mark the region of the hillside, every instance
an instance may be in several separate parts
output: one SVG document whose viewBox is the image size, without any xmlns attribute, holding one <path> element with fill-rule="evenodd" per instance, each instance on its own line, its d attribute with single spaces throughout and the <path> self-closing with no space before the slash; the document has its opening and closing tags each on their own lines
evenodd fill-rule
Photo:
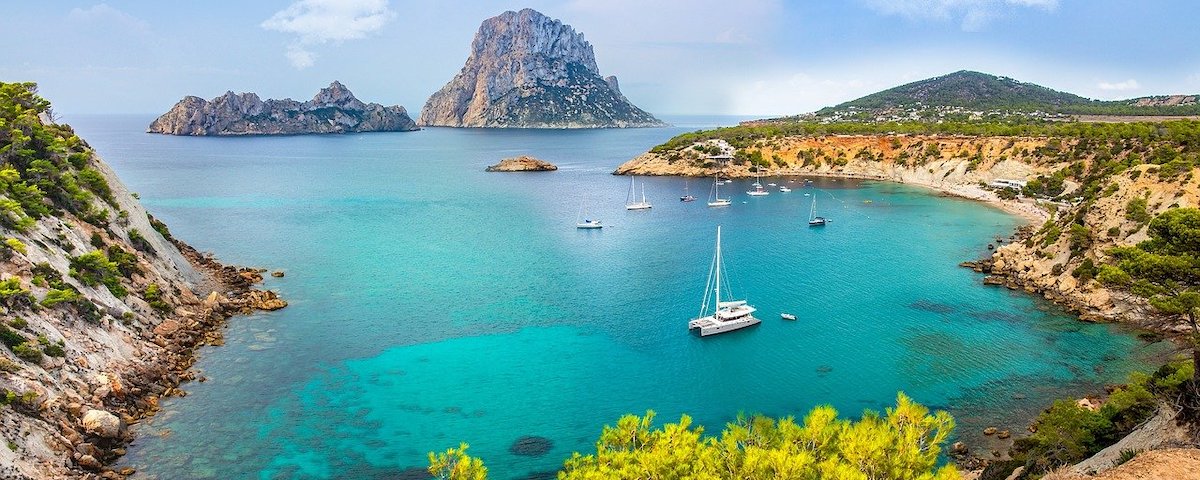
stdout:
<svg viewBox="0 0 1200 480">
<path fill-rule="evenodd" d="M 38 96 L 32 83 L 0 83 L 0 172 L 0 373 L 0 443 L 0 478 L 18 479 L 122 477 L 131 472 L 113 472 L 106 466 L 122 455 L 131 435 L 126 426 L 157 410 L 159 398 L 179 394 L 178 383 L 192 378 L 193 351 L 201 345 L 220 343 L 220 325 L 232 314 L 257 308 L 274 309 L 287 305 L 272 293 L 254 290 L 251 285 L 262 279 L 259 271 L 222 266 L 171 236 L 165 225 L 151 217 L 105 163 L 66 125 L 54 123 L 49 103 Z"/>
<path fill-rule="evenodd" d="M 996 123 L 799 123 L 741 126 L 680 135 L 616 168 L 615 174 L 712 176 L 720 171 L 723 176 L 742 177 L 751 175 L 756 166 L 767 175 L 826 175 L 894 181 L 922 185 L 957 195 L 988 201 L 1026 217 L 1034 224 L 1016 242 L 1000 245 L 991 261 L 978 268 L 997 276 L 988 281 L 1043 295 L 1088 318 L 1132 321 L 1162 330 L 1181 331 L 1181 324 L 1145 314 L 1145 300 L 1110 290 L 1095 280 L 1099 266 L 1109 262 L 1108 249 L 1117 245 L 1131 245 L 1145 239 L 1149 218 L 1170 208 L 1200 205 L 1200 176 L 1194 175 L 1200 163 L 1200 121 L 1177 121 L 1158 124 Z M 1019 193 L 982 187 L 997 178 L 1029 182 Z M 733 151 L 734 159 L 722 166 L 709 155 L 718 150 Z"/>
<path fill-rule="evenodd" d="M 819 118 L 854 119 L 874 119 L 883 115 L 895 119 L 916 119 L 951 116 L 981 117 L 1020 113 L 1037 116 L 1050 117 L 1066 115 L 1198 115 L 1200 110 L 1196 95 L 1179 95 L 1144 97 L 1125 100 L 1107 101 L 1092 100 L 1073 94 L 1005 77 L 964 70 L 895 87 L 817 111 L 814 115 Z"/>
</svg>

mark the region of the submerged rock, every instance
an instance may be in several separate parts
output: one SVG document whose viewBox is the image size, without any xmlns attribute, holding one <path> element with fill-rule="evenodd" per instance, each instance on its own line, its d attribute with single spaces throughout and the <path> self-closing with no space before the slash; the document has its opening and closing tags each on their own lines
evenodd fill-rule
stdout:
<svg viewBox="0 0 1200 480">
<path fill-rule="evenodd" d="M 484 171 L 491 172 L 510 172 L 533 171 L 553 171 L 559 168 L 555 165 L 545 161 L 528 156 L 522 156 L 507 158 L 494 165 L 487 167 Z"/>
<path fill-rule="evenodd" d="M 553 443 L 550 439 L 538 436 L 527 435 L 519 438 L 510 446 L 509 450 L 513 455 L 530 456 L 540 456 L 544 455 L 552 449 Z"/>
</svg>

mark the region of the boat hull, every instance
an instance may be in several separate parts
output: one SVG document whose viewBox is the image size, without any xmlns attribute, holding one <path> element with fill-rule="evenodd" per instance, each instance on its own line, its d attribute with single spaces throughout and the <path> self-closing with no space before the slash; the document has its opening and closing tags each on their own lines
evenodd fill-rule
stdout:
<svg viewBox="0 0 1200 480">
<path fill-rule="evenodd" d="M 599 224 L 577 224 L 577 229 L 601 229 L 603 226 Z"/>
<path fill-rule="evenodd" d="M 647 204 L 630 204 L 626 205 L 626 210 L 644 210 L 651 209 L 653 205 Z"/>
<path fill-rule="evenodd" d="M 761 321 L 752 315 L 747 315 L 735 319 L 718 321 L 714 317 L 710 316 L 692 320 L 689 324 L 689 330 L 696 331 L 701 337 L 726 333 L 759 324 Z"/>
</svg>

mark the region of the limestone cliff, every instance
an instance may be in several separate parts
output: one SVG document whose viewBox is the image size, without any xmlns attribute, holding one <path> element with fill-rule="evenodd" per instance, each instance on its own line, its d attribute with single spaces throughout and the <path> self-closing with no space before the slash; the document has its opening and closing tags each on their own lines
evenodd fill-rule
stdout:
<svg viewBox="0 0 1200 480">
<path fill-rule="evenodd" d="M 475 36 L 470 55 L 461 71 L 448 83 L 428 99 L 418 120 L 421 125 L 461 127 L 571 128 L 624 127 L 645 127 L 664 126 L 662 122 L 634 105 L 620 92 L 616 78 L 601 76 L 590 44 L 571 27 L 531 9 L 525 9 L 518 12 L 509 11 L 484 21 Z"/>
<path fill-rule="evenodd" d="M 280 100 L 270 99 L 263 101 L 254 93 L 237 94 L 230 92 L 209 101 L 193 96 L 185 97 L 167 112 L 152 122 L 147 132 L 177 135 L 258 135 L 410 131 L 419 129 L 402 106 L 384 106 L 377 103 L 362 103 L 340 82 L 335 81 L 330 86 L 319 91 L 313 99 L 303 102 L 287 99 Z"/>
<path fill-rule="evenodd" d="M 0 324 L 0 439 L 0 478 L 19 479 L 121 477 L 131 472 L 112 472 L 105 466 L 120 456 L 131 437 L 126 426 L 155 411 L 160 397 L 181 394 L 177 384 L 191 378 L 192 351 L 200 345 L 220 343 L 219 325 L 232 313 L 257 308 L 280 308 L 286 304 L 269 292 L 254 291 L 250 286 L 261 278 L 258 271 L 225 267 L 171 237 L 165 226 L 151 217 L 105 163 L 68 126 L 52 123 L 48 103 L 36 96 L 34 84 L 0 84 L 0 102 L 12 106 L 0 114 L 8 127 L 0 136 Z"/>
</svg>

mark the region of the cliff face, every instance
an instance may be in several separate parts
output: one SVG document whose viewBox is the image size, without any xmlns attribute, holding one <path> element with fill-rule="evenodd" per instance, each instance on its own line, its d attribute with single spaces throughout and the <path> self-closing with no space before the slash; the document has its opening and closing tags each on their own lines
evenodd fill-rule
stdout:
<svg viewBox="0 0 1200 480">
<path fill-rule="evenodd" d="M 374 103 L 365 104 L 359 100 L 341 83 L 335 81 L 328 88 L 322 89 L 311 101 L 299 102 L 291 99 L 262 101 L 255 93 L 235 94 L 230 92 L 209 101 L 193 96 L 185 97 L 169 111 L 151 123 L 147 132 L 177 135 L 253 135 L 409 131 L 419 129 L 402 106 L 384 106 Z"/>
<path fill-rule="evenodd" d="M 510 11 L 484 21 L 475 35 L 471 53 L 462 70 L 447 84 L 429 98 L 421 112 L 419 123 L 423 125 L 462 127 L 574 128 L 664 126 L 662 122 L 632 104 L 620 93 L 616 77 L 601 78 L 591 45 L 571 27 L 531 9 Z"/>
<path fill-rule="evenodd" d="M 1100 266 L 1110 261 L 1107 251 L 1115 245 L 1133 245 L 1147 238 L 1148 219 L 1172 207 L 1200 207 L 1200 178 L 1195 169 L 1169 176 L 1156 164 L 1135 164 L 1119 174 L 1113 174 L 1099 184 L 1104 190 L 1090 206 L 1023 199 L 1001 200 L 995 192 L 979 186 L 1000 179 L 1027 181 L 1079 164 L 1081 172 L 1090 172 L 1102 165 L 1132 161 L 1147 151 L 1147 146 L 1135 142 L 1121 143 L 1120 148 L 1076 149 L 1087 145 L 1077 139 L 1041 137 L 898 135 L 825 135 L 786 137 L 760 140 L 736 152 L 744 159 L 754 156 L 766 164 L 763 175 L 830 175 L 892 181 L 927 186 L 955 195 L 985 201 L 1028 219 L 1031 225 L 1015 242 L 1003 244 L 976 270 L 995 275 L 986 282 L 1039 294 L 1081 315 L 1081 319 L 1128 321 L 1161 330 L 1183 329 L 1182 325 L 1157 317 L 1142 298 L 1106 288 L 1093 278 L 1086 265 Z M 754 175 L 749 160 L 730 161 L 720 167 L 709 153 L 734 150 L 718 141 L 709 140 L 680 149 L 645 153 L 619 166 L 613 174 L 709 176 L 746 177 Z M 1081 184 L 1070 178 L 1063 181 L 1062 197 L 1084 195 Z"/>
<path fill-rule="evenodd" d="M 224 267 L 171 237 L 165 226 L 152 218 L 114 174 L 68 126 L 52 124 L 45 101 L 35 96 L 33 84 L 0 84 L 0 101 L 20 108 L 4 109 L 2 121 L 11 128 L 0 134 L 0 314 L 0 444 L 0 479 L 86 478 L 97 473 L 121 477 L 104 466 L 119 457 L 131 436 L 125 426 L 156 411 L 159 397 L 181 394 L 178 384 L 191 378 L 192 351 L 200 345 L 220 343 L 219 325 L 231 314 L 256 308 L 281 308 L 285 304 L 271 293 L 252 290 L 251 285 L 262 278 L 257 271 Z"/>
</svg>

